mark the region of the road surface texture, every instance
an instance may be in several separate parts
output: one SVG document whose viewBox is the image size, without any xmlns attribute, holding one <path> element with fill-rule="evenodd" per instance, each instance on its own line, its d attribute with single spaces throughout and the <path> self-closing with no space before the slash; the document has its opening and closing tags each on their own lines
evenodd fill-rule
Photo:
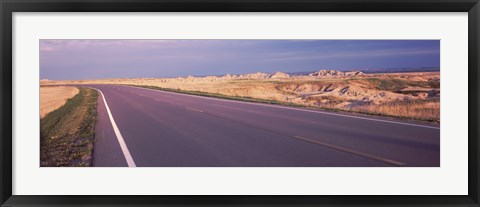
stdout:
<svg viewBox="0 0 480 207">
<path fill-rule="evenodd" d="M 94 166 L 108 167 L 112 166 L 149 167 L 320 167 L 394 167 L 405 166 L 440 167 L 440 131 L 438 127 L 378 119 L 337 114 L 332 112 L 312 111 L 265 104 L 248 103 L 174 93 L 128 86 L 110 85 L 88 85 L 102 92 L 98 98 L 96 133 L 93 162 Z"/>
</svg>

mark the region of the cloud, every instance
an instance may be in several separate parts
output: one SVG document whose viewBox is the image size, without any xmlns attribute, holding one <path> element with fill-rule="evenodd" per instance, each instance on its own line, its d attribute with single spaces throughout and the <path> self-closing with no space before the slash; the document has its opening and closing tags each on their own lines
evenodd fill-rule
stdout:
<svg viewBox="0 0 480 207">
<path fill-rule="evenodd" d="M 90 48 L 109 47 L 140 47 L 153 46 L 158 47 L 162 45 L 170 45 L 176 42 L 176 40 L 120 40 L 122 39 L 116 40 L 111 39 L 107 40 L 100 40 L 102 39 L 94 40 L 72 40 L 68 39 L 64 40 L 54 40 L 44 39 L 40 41 L 40 50 L 46 52 L 66 50 L 86 49 Z"/>
</svg>

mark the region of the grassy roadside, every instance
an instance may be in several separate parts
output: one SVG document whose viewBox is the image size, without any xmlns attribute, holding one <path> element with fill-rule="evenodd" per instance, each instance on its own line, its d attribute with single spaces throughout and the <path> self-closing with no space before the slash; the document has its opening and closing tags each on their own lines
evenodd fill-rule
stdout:
<svg viewBox="0 0 480 207">
<path fill-rule="evenodd" d="M 318 107 L 312 107 L 298 104 L 262 99 L 247 97 L 229 96 L 221 94 L 212 93 L 196 91 L 192 91 L 176 89 L 166 88 L 156 86 L 134 85 L 128 85 L 131 86 L 159 90 L 170 92 L 202 96 L 209 97 L 225 99 L 229 100 L 233 100 L 249 102 L 271 104 L 292 107 L 307 109 L 316 110 L 320 110 L 327 111 L 336 112 L 349 115 L 355 115 L 372 117 L 376 117 L 401 120 L 407 120 L 427 123 L 438 124 L 438 120 L 426 118 L 422 119 L 402 116 L 391 115 L 377 111 L 373 111 L 357 110 L 356 111 L 350 110 L 346 110 L 334 108 Z"/>
<path fill-rule="evenodd" d="M 64 105 L 48 114 L 40 120 L 40 165 L 43 167 L 68 166 L 91 166 L 95 129 L 95 121 L 97 101 L 98 94 L 96 90 L 81 87 L 79 93 L 67 101 Z"/>
</svg>

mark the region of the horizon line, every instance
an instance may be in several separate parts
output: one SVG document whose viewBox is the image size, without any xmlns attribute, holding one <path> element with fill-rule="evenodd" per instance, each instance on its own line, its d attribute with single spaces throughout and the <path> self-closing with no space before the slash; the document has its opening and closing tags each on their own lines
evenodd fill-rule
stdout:
<svg viewBox="0 0 480 207">
<path fill-rule="evenodd" d="M 336 69 L 321 69 L 308 71 L 288 72 L 281 71 L 271 72 L 261 72 L 259 71 L 251 73 L 228 73 L 213 75 L 212 74 L 208 75 L 187 75 L 179 76 L 171 77 L 173 76 L 165 77 L 113 77 L 105 78 L 83 79 L 56 79 L 40 78 L 40 81 L 44 80 L 45 81 L 71 81 L 94 80 L 117 79 L 135 79 L 144 78 L 167 79 L 171 78 L 194 77 L 207 77 L 209 76 L 220 77 L 228 75 L 242 75 L 259 73 L 272 74 L 280 72 L 285 73 L 290 75 L 293 74 L 299 74 L 304 73 L 317 72 L 321 70 L 334 70 L 338 71 L 347 72 L 353 71 L 370 72 L 367 70 L 399 70 L 401 71 L 395 71 L 391 72 L 385 71 L 377 72 L 380 73 L 389 73 L 402 72 L 401 70 L 426 69 L 437 69 L 439 70 L 425 71 L 417 71 L 420 72 L 440 72 L 440 66 L 437 67 L 433 66 L 425 66 L 423 67 L 412 67 L 390 68 L 364 68 L 348 70 Z M 417 72 L 415 71 L 402 71 L 405 72 Z M 376 72 L 371 72 L 372 74 Z"/>
</svg>

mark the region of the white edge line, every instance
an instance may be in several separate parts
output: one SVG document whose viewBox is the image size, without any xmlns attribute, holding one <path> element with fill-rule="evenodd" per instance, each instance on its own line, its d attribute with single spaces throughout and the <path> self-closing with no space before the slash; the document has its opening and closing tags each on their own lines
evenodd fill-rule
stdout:
<svg viewBox="0 0 480 207">
<path fill-rule="evenodd" d="M 91 88 L 97 90 L 101 94 L 107 111 L 109 116 L 110 121 L 114 130 L 116 136 L 120 146 L 125 158 L 128 165 L 128 167 L 136 167 L 136 165 L 131 155 L 120 131 L 112 115 L 110 110 L 103 93 L 99 89 L 93 88 Z"/>
<path fill-rule="evenodd" d="M 416 124 L 408 123 L 393 121 L 377 119 L 363 117 L 347 115 L 327 112 L 321 111 L 317 111 L 304 109 L 289 107 L 275 105 L 258 103 L 249 102 L 245 102 L 232 100 L 215 98 L 203 96 L 199 96 L 187 94 L 171 92 L 167 91 L 152 89 L 140 87 L 125 85 L 121 85 L 124 86 L 136 88 L 150 90 L 154 91 L 181 95 L 195 97 L 208 99 L 215 100 L 231 102 L 247 104 L 263 106 L 270 107 L 286 109 L 315 113 L 324 114 L 336 116 L 346 117 L 366 120 L 373 121 L 389 123 L 419 127 L 434 129 L 440 129 L 439 127 L 429 126 Z"/>
</svg>

